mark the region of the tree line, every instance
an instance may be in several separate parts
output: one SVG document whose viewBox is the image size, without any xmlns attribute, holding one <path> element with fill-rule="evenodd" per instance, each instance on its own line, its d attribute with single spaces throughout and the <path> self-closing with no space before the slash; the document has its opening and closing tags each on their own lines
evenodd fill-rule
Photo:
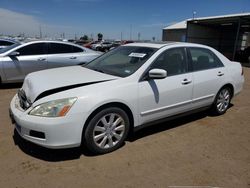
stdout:
<svg viewBox="0 0 250 188">
<path fill-rule="evenodd" d="M 80 40 L 86 41 L 90 40 L 90 37 L 89 39 L 88 35 L 83 35 L 85 36 L 80 37 Z M 103 34 L 102 33 L 98 33 L 97 35 L 98 41 L 101 41 L 103 38 Z M 91 39 L 91 40 L 92 40 L 93 39 Z"/>
</svg>

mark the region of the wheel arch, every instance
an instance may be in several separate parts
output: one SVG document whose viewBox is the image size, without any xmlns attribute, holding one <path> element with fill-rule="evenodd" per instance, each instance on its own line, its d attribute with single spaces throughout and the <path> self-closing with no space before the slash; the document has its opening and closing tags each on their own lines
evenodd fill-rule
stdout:
<svg viewBox="0 0 250 188">
<path fill-rule="evenodd" d="M 224 86 L 222 86 L 220 90 L 223 88 L 227 87 L 230 88 L 232 96 L 233 98 L 234 94 L 234 88 L 233 84 L 229 83 L 225 84 Z"/>
<path fill-rule="evenodd" d="M 226 113 L 227 110 L 229 108 L 230 102 L 234 95 L 234 88 L 233 84 L 229 83 L 225 84 L 219 89 L 219 90 L 214 99 L 214 101 L 212 105 L 211 104 L 210 112 L 212 116 L 216 116 L 221 115 L 225 113 Z M 227 109 L 222 110 L 223 111 L 219 110 L 218 109 L 217 104 L 217 100 L 219 96 L 220 92 L 225 88 L 228 88 L 230 91 L 229 90 L 231 97 L 229 100 L 229 103 L 226 108 Z"/>
<path fill-rule="evenodd" d="M 121 102 L 109 102 L 111 103 L 107 103 L 102 105 L 97 108 L 90 114 L 85 122 L 82 132 L 82 142 L 83 140 L 83 133 L 84 133 L 87 126 L 90 121 L 96 114 L 104 109 L 111 107 L 117 107 L 125 111 L 125 112 L 128 116 L 130 125 L 129 130 L 129 134 L 131 134 L 134 130 L 134 117 L 131 109 L 125 104 Z"/>
</svg>

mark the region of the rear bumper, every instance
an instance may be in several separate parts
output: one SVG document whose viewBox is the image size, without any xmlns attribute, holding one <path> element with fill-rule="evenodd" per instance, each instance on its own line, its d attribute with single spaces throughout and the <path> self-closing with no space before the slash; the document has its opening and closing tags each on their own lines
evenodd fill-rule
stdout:
<svg viewBox="0 0 250 188">
<path fill-rule="evenodd" d="M 84 116 L 79 114 L 67 115 L 65 117 L 49 118 L 28 115 L 27 111 L 23 111 L 19 110 L 15 104 L 18 96 L 14 96 L 11 102 L 10 107 L 10 117 L 15 126 L 17 131 L 21 137 L 29 141 L 44 147 L 49 148 L 68 148 L 80 146 L 81 142 L 82 131 L 84 123 Z"/>
<path fill-rule="evenodd" d="M 235 88 L 234 95 L 235 96 L 236 96 L 243 90 L 243 86 L 245 81 L 244 76 L 242 75 L 239 80 L 236 84 L 234 90 Z"/>
</svg>

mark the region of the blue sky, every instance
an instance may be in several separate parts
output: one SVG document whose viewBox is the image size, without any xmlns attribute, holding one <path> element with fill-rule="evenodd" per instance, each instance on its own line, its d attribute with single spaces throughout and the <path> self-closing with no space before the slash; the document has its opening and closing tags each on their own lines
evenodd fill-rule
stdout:
<svg viewBox="0 0 250 188">
<path fill-rule="evenodd" d="M 246 12 L 250 12 L 250 0 L 188 0 L 184 1 L 178 0 L 171 1 L 165 0 L 45 0 L 41 1 L 29 0 L 0 0 L 0 34 L 13 34 L 24 33 L 32 36 L 39 35 L 39 26 L 41 26 L 43 34 L 52 37 L 59 37 L 63 32 L 67 38 L 78 37 L 84 34 L 96 36 L 98 32 L 103 33 L 105 38 L 114 39 L 121 39 L 121 32 L 124 39 L 129 39 L 131 30 L 133 39 L 137 39 L 138 33 L 141 33 L 141 39 L 152 39 L 153 36 L 157 39 L 161 39 L 162 32 L 162 28 L 170 24 L 192 17 L 193 10 L 197 12 L 196 17 L 211 16 L 218 15 L 239 13 Z"/>
</svg>

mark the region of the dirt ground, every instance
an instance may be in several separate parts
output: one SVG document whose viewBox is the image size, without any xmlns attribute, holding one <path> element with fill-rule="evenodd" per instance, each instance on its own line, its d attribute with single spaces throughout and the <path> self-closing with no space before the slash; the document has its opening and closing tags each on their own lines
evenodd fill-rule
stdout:
<svg viewBox="0 0 250 188">
<path fill-rule="evenodd" d="M 244 68 L 245 80 L 245 84 L 243 92 L 232 101 L 232 106 L 225 115 L 218 117 L 212 117 L 204 112 L 169 122 L 149 127 L 138 132 L 120 149 L 112 153 L 100 156 L 91 156 L 87 151 L 83 151 L 79 148 L 63 150 L 51 150 L 40 147 L 23 140 L 16 134 L 8 116 L 8 109 L 10 101 L 13 96 L 17 91 L 18 85 L 11 85 L 0 87 L 0 188 L 17 188 L 51 187 L 55 188 L 84 187 L 90 188 L 95 187 L 163 187 L 192 186 L 202 186 L 230 188 L 250 188 L 250 68 Z"/>
</svg>

